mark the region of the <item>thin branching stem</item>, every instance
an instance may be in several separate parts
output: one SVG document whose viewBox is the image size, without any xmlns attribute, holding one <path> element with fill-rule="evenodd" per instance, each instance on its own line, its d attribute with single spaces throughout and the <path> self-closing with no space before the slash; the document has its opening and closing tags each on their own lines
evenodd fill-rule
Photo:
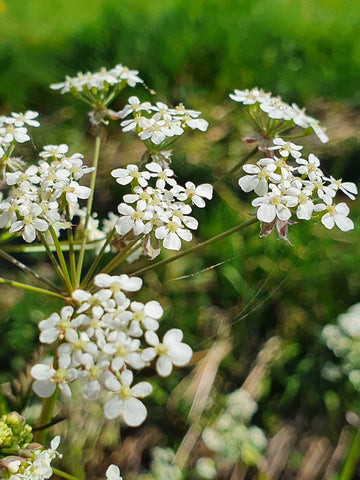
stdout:
<svg viewBox="0 0 360 480">
<path fill-rule="evenodd" d="M 51 423 L 51 418 L 52 420 L 53 413 L 58 396 L 59 392 L 59 388 L 57 385 L 54 393 L 49 397 L 43 399 L 42 404 L 42 408 L 38 423 L 39 426 L 45 425 Z M 42 445 L 45 445 L 48 429 L 42 429 L 37 431 L 36 431 L 34 436 L 36 441 Z M 54 365 L 54 369 L 58 366 Z"/>
<path fill-rule="evenodd" d="M 107 248 L 115 234 L 116 231 L 114 227 L 108 234 L 106 238 L 106 240 L 99 253 L 90 267 L 85 277 L 80 286 L 82 288 L 88 284 L 91 280 L 94 274 L 104 255 Z"/>
<path fill-rule="evenodd" d="M 132 273 L 131 276 L 142 274 L 150 270 L 159 266 L 162 266 L 190 254 L 202 249 L 203 248 L 236 232 L 240 231 L 249 226 L 257 222 L 259 220 L 255 217 L 250 220 L 230 229 L 199 244 L 189 248 L 182 252 L 169 258 L 159 261 L 153 264 L 138 270 Z"/>
<path fill-rule="evenodd" d="M 52 469 L 55 475 L 56 475 L 67 480 L 80 480 L 79 477 L 74 476 L 56 468 L 52 467 Z"/>
<path fill-rule="evenodd" d="M 0 249 L 0 256 L 20 269 L 25 273 L 30 275 L 37 279 L 38 280 L 44 283 L 53 290 L 61 293 L 61 289 L 52 282 L 46 278 L 40 275 L 35 271 L 24 264 L 20 261 L 10 255 L 6 252 Z"/>
<path fill-rule="evenodd" d="M 69 252 L 70 272 L 70 276 L 73 287 L 76 287 L 76 263 L 74 247 L 74 239 L 71 225 L 67 230 L 68 243 L 69 247 Z M 69 223 L 71 223 L 71 218 L 70 213 L 69 204 L 66 204 L 66 218 Z"/>
<path fill-rule="evenodd" d="M 257 146 L 253 149 L 238 163 L 229 171 L 224 175 L 218 179 L 213 183 L 213 187 L 216 188 L 216 186 L 228 177 L 232 176 L 235 172 L 239 170 L 239 168 L 247 162 L 258 150 L 258 146 Z"/>
<path fill-rule="evenodd" d="M 101 271 L 103 273 L 109 273 L 119 266 L 133 251 L 133 249 L 136 245 L 139 239 L 139 237 L 138 237 L 128 243 Z"/>
<path fill-rule="evenodd" d="M 59 264 L 54 255 L 44 235 L 41 234 L 39 235 L 42 241 L 45 248 L 47 254 L 59 278 L 63 284 L 66 289 L 66 283 L 64 274 L 61 269 Z"/>
<path fill-rule="evenodd" d="M 73 288 L 69 273 L 63 253 L 62 249 L 56 234 L 52 226 L 49 226 L 49 231 L 53 240 L 58 258 L 62 272 L 63 272 L 65 283 L 65 285 L 68 291 L 68 293 L 72 293 Z"/>
<path fill-rule="evenodd" d="M 76 275 L 76 284 L 79 285 L 80 283 L 83 265 L 87 239 L 88 235 L 88 225 L 92 210 L 97 172 L 98 165 L 100 152 L 102 127 L 98 126 L 96 133 L 94 150 L 93 165 L 94 170 L 93 170 L 91 178 L 90 185 L 91 192 L 87 202 L 86 213 L 84 225 L 84 230 L 78 259 Z"/>
<path fill-rule="evenodd" d="M 55 297 L 64 300 L 64 295 L 38 287 L 7 279 L 0 277 L 0 284 L 5 284 L 18 288 L 25 290 L 31 291 L 37 293 L 45 294 L 46 295 Z"/>
</svg>

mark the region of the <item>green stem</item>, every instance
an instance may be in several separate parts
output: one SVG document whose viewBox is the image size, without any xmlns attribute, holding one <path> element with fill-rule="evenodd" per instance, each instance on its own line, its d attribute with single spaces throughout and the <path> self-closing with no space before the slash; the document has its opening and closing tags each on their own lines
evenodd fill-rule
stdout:
<svg viewBox="0 0 360 480">
<path fill-rule="evenodd" d="M 131 251 L 136 244 L 140 238 L 136 238 L 135 240 L 129 242 L 101 271 L 103 273 L 109 273 L 119 266 L 129 255 Z"/>
<path fill-rule="evenodd" d="M 52 416 L 59 392 L 59 389 L 57 385 L 55 392 L 50 396 L 52 397 L 44 398 L 42 402 L 42 408 L 40 416 L 36 426 L 40 427 L 46 425 L 51 422 Z M 46 443 L 47 429 L 42 430 L 37 430 L 34 436 L 35 441 L 43 445 Z"/>
<path fill-rule="evenodd" d="M 86 243 L 87 241 L 88 231 L 87 231 L 89 219 L 91 214 L 94 195 L 97 171 L 99 159 L 101 140 L 101 134 L 102 130 L 99 125 L 96 132 L 93 163 L 94 170 L 92 173 L 90 184 L 91 193 L 88 199 L 87 204 L 85 220 L 84 225 L 84 230 L 82 239 L 80 251 L 78 259 L 76 277 L 76 284 L 79 285 L 80 283 L 84 259 Z"/>
<path fill-rule="evenodd" d="M 65 285 L 70 295 L 73 289 L 71 281 L 66 263 L 59 241 L 55 232 L 52 226 L 49 226 L 49 231 L 53 240 L 58 258 L 60 265 L 62 271 L 64 276 L 65 284 Z"/>
<path fill-rule="evenodd" d="M 44 236 L 44 235 L 41 234 L 39 235 L 42 241 L 45 248 L 47 254 L 59 278 L 66 288 L 66 284 L 65 277 L 54 255 L 51 250 L 49 245 Z"/>
<path fill-rule="evenodd" d="M 67 480 L 81 480 L 77 477 L 62 471 L 56 468 L 52 467 L 54 474 Z"/>
<path fill-rule="evenodd" d="M 101 261 L 105 253 L 105 251 L 107 247 L 110 243 L 112 239 L 115 234 L 115 228 L 113 228 L 108 234 L 105 242 L 99 253 L 90 267 L 83 281 L 80 286 L 82 288 L 88 284 Z"/>
<path fill-rule="evenodd" d="M 30 245 L 4 245 L 3 248 L 4 251 L 14 253 L 44 253 L 46 250 L 44 245 L 36 244 Z M 59 241 L 59 245 L 61 246 L 62 251 L 69 251 L 69 245 L 67 241 Z M 87 243 L 86 248 L 88 250 L 94 248 L 94 244 L 99 243 L 99 240 L 93 240 Z M 78 251 L 81 247 L 80 243 L 74 242 L 74 251 Z M 50 244 L 49 249 L 51 251 L 56 251 L 56 247 Z"/>
<path fill-rule="evenodd" d="M 226 178 L 232 175 L 255 154 L 258 150 L 258 146 L 257 146 L 252 150 L 237 164 L 228 172 L 213 183 L 214 188 Z"/>
<path fill-rule="evenodd" d="M 38 280 L 41 281 L 46 284 L 52 289 L 58 292 L 61 292 L 61 289 L 52 282 L 44 277 L 40 275 L 35 271 L 30 268 L 4 251 L 0 249 L 0 256 L 7 260 L 8 261 L 28 274 L 31 275 Z"/>
<path fill-rule="evenodd" d="M 352 441 L 348 452 L 343 464 L 339 475 L 337 480 L 350 480 L 354 478 L 353 475 L 359 458 L 360 450 L 360 429 L 357 429 L 354 433 Z"/>
<path fill-rule="evenodd" d="M 76 265 L 74 247 L 74 241 L 73 234 L 71 226 L 67 229 L 67 234 L 69 247 L 69 251 L 70 271 L 70 275 L 73 287 L 76 287 Z M 66 204 L 66 218 L 69 223 L 71 223 L 69 204 Z"/>
<path fill-rule="evenodd" d="M 203 248 L 236 232 L 242 230 L 248 226 L 253 224 L 258 221 L 256 217 L 250 220 L 228 230 L 212 238 L 190 248 L 178 254 L 171 257 L 155 263 L 147 267 L 138 270 L 132 273 L 131 276 L 138 275 L 150 270 L 158 266 L 162 266 L 185 256 L 189 254 L 193 253 Z"/>
<path fill-rule="evenodd" d="M 46 295 L 55 297 L 64 300 L 64 295 L 44 289 L 30 285 L 10 280 L 0 277 L 0 284 L 6 284 L 14 287 L 19 288 L 37 293 L 45 294 Z"/>
</svg>

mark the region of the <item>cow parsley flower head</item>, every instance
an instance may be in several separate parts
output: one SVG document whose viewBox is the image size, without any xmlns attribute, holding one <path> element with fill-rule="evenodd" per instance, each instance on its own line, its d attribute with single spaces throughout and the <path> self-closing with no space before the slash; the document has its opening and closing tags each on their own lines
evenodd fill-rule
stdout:
<svg viewBox="0 0 360 480">
<path fill-rule="evenodd" d="M 275 226 L 280 236 L 290 243 L 286 236 L 288 224 L 297 223 L 292 219 L 294 215 L 299 220 L 321 219 L 324 226 L 329 229 L 333 228 L 335 225 L 343 231 L 354 229 L 354 223 L 348 218 L 349 208 L 345 203 L 335 204 L 334 199 L 336 192 L 340 190 L 352 200 L 357 193 L 357 186 L 353 183 L 326 177 L 321 169 L 320 160 L 311 152 L 306 159 L 301 156 L 302 147 L 275 137 L 273 146 L 267 148 L 269 156 L 259 160 L 254 164 L 244 164 L 243 169 L 247 175 L 242 176 L 238 182 L 242 190 L 246 192 L 253 191 L 259 196 L 252 201 L 252 205 L 256 208 L 256 216 L 261 223 L 260 237 L 268 235 Z M 276 157 L 274 152 L 280 152 L 280 158 Z"/>
<path fill-rule="evenodd" d="M 235 89 L 234 93 L 229 95 L 231 99 L 237 102 L 242 103 L 249 109 L 257 109 L 260 115 L 251 114 L 251 118 L 256 119 L 256 125 L 258 129 L 268 137 L 274 137 L 287 126 L 289 129 L 295 126 L 305 129 L 312 130 L 321 142 L 325 144 L 329 140 L 324 130 L 316 119 L 305 114 L 305 110 L 300 108 L 295 104 L 289 105 L 278 96 L 274 97 L 271 93 L 262 91 L 256 87 L 250 90 L 241 90 Z M 262 111 L 266 115 L 260 120 Z M 271 119 L 270 126 L 267 117 Z M 292 155 L 297 150 L 292 150 Z"/>
<path fill-rule="evenodd" d="M 174 108 L 168 106 L 162 102 L 156 102 L 155 106 L 147 102 L 142 103 L 137 97 L 130 97 L 127 104 L 118 114 L 120 118 L 124 118 L 131 114 L 134 118 L 124 120 L 120 123 L 124 132 L 131 131 L 135 131 L 141 140 L 143 140 L 150 153 L 155 154 L 165 149 L 175 138 L 180 136 L 189 128 L 193 130 L 197 129 L 204 132 L 208 129 L 208 123 L 206 120 L 199 118 L 201 112 L 187 109 L 181 104 Z"/>
<path fill-rule="evenodd" d="M 116 86 L 124 88 L 127 85 L 133 87 L 138 83 L 143 83 L 142 79 L 138 77 L 138 71 L 129 69 L 128 67 L 119 64 L 109 70 L 104 67 L 95 73 L 88 72 L 84 74 L 80 72 L 74 77 L 67 76 L 64 82 L 52 84 L 49 87 L 54 90 L 60 90 L 60 93 L 85 92 L 91 91 L 93 92 L 108 91 L 110 87 Z"/>
</svg>

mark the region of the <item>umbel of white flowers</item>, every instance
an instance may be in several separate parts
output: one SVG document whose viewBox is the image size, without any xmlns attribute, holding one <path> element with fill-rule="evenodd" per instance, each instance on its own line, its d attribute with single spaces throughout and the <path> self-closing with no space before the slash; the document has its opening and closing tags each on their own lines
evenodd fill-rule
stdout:
<svg viewBox="0 0 360 480">
<path fill-rule="evenodd" d="M 170 329 L 160 342 L 157 332 L 163 309 L 157 301 L 151 300 L 145 304 L 128 299 L 128 294 L 140 290 L 142 283 L 141 278 L 124 275 L 112 276 L 105 274 L 98 274 L 93 281 L 97 291 L 93 292 L 77 289 L 71 294 L 75 306 L 64 306 L 59 313 L 54 313 L 48 318 L 39 323 L 41 342 L 47 344 L 60 343 L 56 351 L 57 369 L 47 363 L 40 363 L 31 368 L 31 374 L 34 379 L 33 390 L 42 398 L 50 397 L 58 386 L 65 396 L 71 396 L 70 384 L 76 381 L 82 382 L 82 393 L 85 399 L 96 399 L 102 390 L 107 393 L 104 408 L 104 415 L 110 419 L 120 417 L 128 426 L 138 426 L 146 419 L 147 411 L 141 400 L 152 392 L 152 385 L 146 381 L 133 385 L 134 374 L 154 360 L 157 373 L 161 376 L 169 376 L 174 366 L 185 366 L 193 355 L 190 346 L 182 342 L 183 332 L 176 328 Z"/>
</svg>

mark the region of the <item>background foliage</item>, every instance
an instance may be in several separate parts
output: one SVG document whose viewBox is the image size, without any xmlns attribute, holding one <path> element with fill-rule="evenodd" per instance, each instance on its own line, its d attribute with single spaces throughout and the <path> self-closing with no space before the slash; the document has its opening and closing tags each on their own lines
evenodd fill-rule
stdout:
<svg viewBox="0 0 360 480">
<path fill-rule="evenodd" d="M 84 109 L 49 90 L 49 83 L 63 80 L 64 75 L 122 63 L 139 70 L 149 88 L 156 90 L 156 99 L 170 103 L 183 102 L 188 107 L 202 110 L 211 125 L 206 135 L 194 135 L 177 143 L 173 163 L 180 180 L 192 179 L 196 183 L 214 181 L 240 160 L 250 148 L 240 138 L 250 132 L 242 107 L 228 100 L 228 93 L 235 88 L 250 88 L 256 85 L 281 95 L 285 101 L 306 105 L 309 113 L 321 119 L 331 139 L 324 147 L 313 138 L 306 140 L 306 148 L 320 156 L 325 169 L 337 178 L 358 182 L 360 174 L 359 158 L 360 4 L 346 0 L 277 0 L 271 1 L 183 0 L 103 0 L 44 1 L 0 0 L 0 113 L 30 109 L 39 110 L 43 128 L 34 134 L 34 145 L 69 142 L 72 152 L 81 151 L 90 157 L 92 145 Z M 205 416 L 210 418 L 218 397 L 241 386 L 251 370 L 259 352 L 270 337 L 280 337 L 282 348 L 260 383 L 261 395 L 256 421 L 272 438 L 289 426 L 295 430 L 294 445 L 283 466 L 287 478 L 300 478 L 307 450 L 315 437 L 325 441 L 334 450 L 346 425 L 345 413 L 350 410 L 360 413 L 358 395 L 344 379 L 335 385 L 321 376 L 322 367 L 332 356 L 320 338 L 321 328 L 359 300 L 360 205 L 357 201 L 351 204 L 355 230 L 351 232 L 327 231 L 321 226 L 302 223 L 291 227 L 289 235 L 292 247 L 273 235 L 259 242 L 257 226 L 212 245 L 200 254 L 145 273 L 144 281 L 166 309 L 165 327 L 180 325 L 194 351 L 204 351 L 223 338 L 231 342 L 231 349 L 221 363 Z M 52 302 L 44 302 L 32 294 L 22 294 L 3 286 L 0 298 L 1 360 L 1 378 L 10 380 L 30 359 L 37 342 L 37 322 L 59 307 Z M 187 402 L 177 407 L 171 393 L 183 375 L 191 382 L 191 369 L 184 369 L 158 385 L 149 405 L 149 421 L 146 428 L 129 434 L 140 444 L 149 428 L 155 429 L 154 443 L 177 446 L 186 430 Z M 241 193 L 235 178 L 222 183 L 208 209 L 201 213 L 198 240 L 209 238 L 249 218 L 250 197 Z M 101 181 L 107 192 L 98 191 L 97 210 L 104 213 L 113 209 L 121 189 L 106 184 L 111 168 L 137 160 L 143 150 L 139 141 L 121 134 L 114 124 L 109 130 L 103 157 L 111 160 L 101 168 Z M 129 470 L 142 468 L 146 463 L 140 447 L 137 467 L 125 463 L 122 449 L 116 449 L 117 433 L 113 426 L 108 428 L 110 439 L 98 432 L 97 442 L 104 450 L 95 457 L 85 439 L 69 457 L 69 469 L 73 468 L 75 456 L 86 452 L 88 465 L 96 464 L 98 469 L 110 451 Z M 26 257 L 45 272 L 47 267 L 42 258 L 34 254 Z M 130 94 L 127 90 L 118 102 L 119 109 Z M 152 94 L 142 89 L 136 92 L 144 99 Z M 73 421 L 83 415 L 76 411 L 69 415 Z M 357 428 L 347 427 L 350 437 Z"/>
</svg>

